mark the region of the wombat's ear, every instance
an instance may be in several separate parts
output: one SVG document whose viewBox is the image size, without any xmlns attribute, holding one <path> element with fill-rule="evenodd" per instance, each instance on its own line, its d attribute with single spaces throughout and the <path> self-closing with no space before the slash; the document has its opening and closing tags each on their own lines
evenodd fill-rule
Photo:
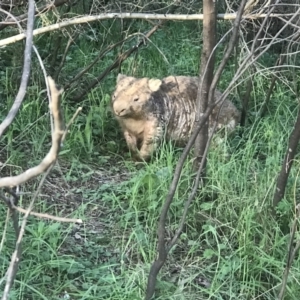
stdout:
<svg viewBox="0 0 300 300">
<path fill-rule="evenodd" d="M 148 85 L 150 89 L 150 90 L 154 92 L 159 90 L 161 86 L 162 82 L 161 80 L 157 79 L 151 79 L 148 81 Z"/>
<path fill-rule="evenodd" d="M 121 80 L 127 77 L 127 76 L 120 73 L 119 73 L 117 77 L 117 83 Z"/>
</svg>

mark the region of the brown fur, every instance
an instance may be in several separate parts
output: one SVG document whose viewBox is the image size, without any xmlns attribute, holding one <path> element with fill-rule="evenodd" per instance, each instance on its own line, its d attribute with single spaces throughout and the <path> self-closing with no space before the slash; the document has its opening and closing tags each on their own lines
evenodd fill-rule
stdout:
<svg viewBox="0 0 300 300">
<path fill-rule="evenodd" d="M 135 78 L 119 74 L 117 80 L 116 88 L 112 96 L 112 106 L 113 112 L 122 129 L 129 149 L 135 158 L 147 160 L 155 150 L 165 135 L 166 139 L 175 141 L 182 145 L 186 143 L 191 134 L 195 120 L 197 91 L 198 89 L 198 77 L 179 76 L 170 76 L 163 79 Z M 217 128 L 226 127 L 231 132 L 236 126 L 240 118 L 240 114 L 232 102 L 226 99 L 219 114 Z M 210 117 L 210 126 L 212 126 L 221 106 L 217 106 L 213 111 Z M 215 100 L 220 98 L 221 94 L 219 91 L 215 91 Z"/>
</svg>

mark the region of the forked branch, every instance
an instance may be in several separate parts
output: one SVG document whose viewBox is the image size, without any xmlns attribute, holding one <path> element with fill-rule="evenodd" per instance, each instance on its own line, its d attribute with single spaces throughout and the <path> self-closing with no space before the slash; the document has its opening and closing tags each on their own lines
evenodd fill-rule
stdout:
<svg viewBox="0 0 300 300">
<path fill-rule="evenodd" d="M 159 220 L 157 233 L 158 235 L 158 257 L 152 264 L 148 278 L 147 291 L 146 290 L 145 300 L 150 300 L 152 297 L 155 291 L 157 276 L 160 270 L 167 258 L 168 252 L 172 249 L 165 244 L 165 227 L 168 211 L 174 196 L 179 180 L 184 163 L 191 149 L 195 142 L 196 138 L 205 122 L 207 121 L 209 116 L 216 105 L 224 100 L 227 94 L 224 94 L 216 103 L 209 98 L 210 103 L 202 117 L 193 132 L 176 166 L 172 182 L 169 189 L 166 199 L 163 205 Z M 213 79 L 214 85 L 211 85 L 209 93 L 210 98 L 221 75 L 226 63 L 228 60 L 233 49 L 238 35 L 240 23 L 244 9 L 247 0 L 242 0 L 234 25 L 233 33 L 231 38 L 229 47 L 228 48 L 218 70 Z M 171 247 L 175 244 L 180 235 L 183 226 L 181 225 L 185 222 L 186 212 L 186 206 L 183 218 L 180 222 L 179 229 L 176 233 L 175 238 L 171 242 Z M 202 163 L 201 165 L 194 184 L 197 184 L 201 171 L 200 169 L 204 167 Z M 192 192 L 192 197 L 189 198 L 188 203 L 191 203 L 196 193 Z M 206 150 L 205 155 L 208 154 Z M 216 47 L 214 49 L 215 52 Z"/>
</svg>

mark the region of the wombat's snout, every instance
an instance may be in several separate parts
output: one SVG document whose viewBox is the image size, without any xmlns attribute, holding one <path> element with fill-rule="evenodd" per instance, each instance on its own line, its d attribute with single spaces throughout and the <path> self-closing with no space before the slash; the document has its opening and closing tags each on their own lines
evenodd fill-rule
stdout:
<svg viewBox="0 0 300 300">
<path fill-rule="evenodd" d="M 120 115 L 126 110 L 124 109 L 120 110 L 122 111 L 117 112 L 118 115 Z"/>
<path fill-rule="evenodd" d="M 127 110 L 124 108 L 120 108 L 116 107 L 118 108 L 114 107 L 114 111 L 116 115 L 120 116 Z"/>
</svg>

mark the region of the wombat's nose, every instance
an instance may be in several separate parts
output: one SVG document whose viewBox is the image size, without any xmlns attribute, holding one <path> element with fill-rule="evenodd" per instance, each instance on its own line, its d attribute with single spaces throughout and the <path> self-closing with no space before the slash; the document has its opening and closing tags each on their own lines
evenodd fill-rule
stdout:
<svg viewBox="0 0 300 300">
<path fill-rule="evenodd" d="M 117 115 L 121 115 L 125 110 L 126 109 L 123 109 L 116 111 Z"/>
</svg>

